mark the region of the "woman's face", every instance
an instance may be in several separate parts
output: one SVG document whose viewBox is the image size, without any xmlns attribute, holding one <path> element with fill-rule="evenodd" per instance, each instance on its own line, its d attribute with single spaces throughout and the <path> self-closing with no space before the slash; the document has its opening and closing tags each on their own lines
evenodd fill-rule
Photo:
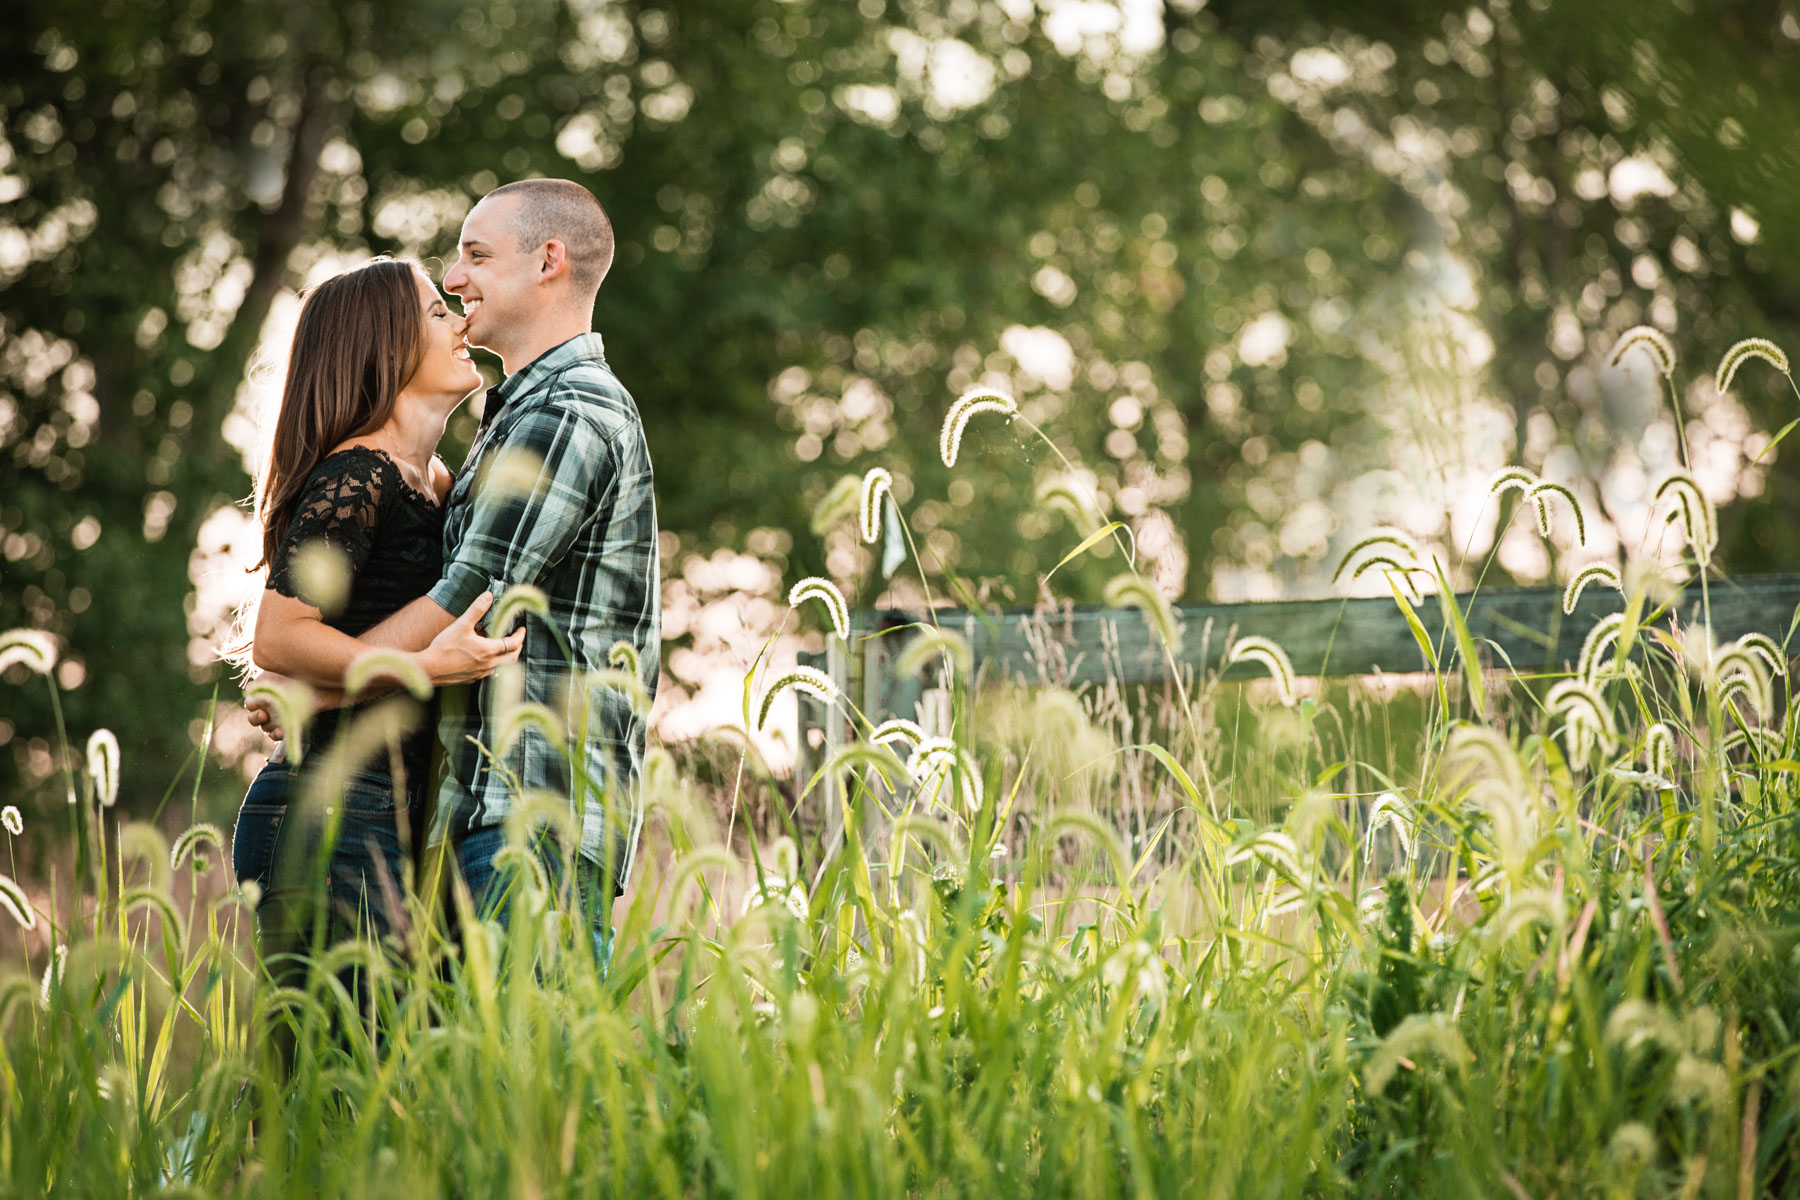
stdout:
<svg viewBox="0 0 1800 1200">
<path fill-rule="evenodd" d="M 482 378 L 471 361 L 469 345 L 464 337 L 466 326 L 464 320 L 451 312 L 429 278 L 422 271 L 415 274 L 424 313 L 423 353 L 419 364 L 404 390 L 433 395 L 451 396 L 458 402 L 482 384 Z"/>
</svg>

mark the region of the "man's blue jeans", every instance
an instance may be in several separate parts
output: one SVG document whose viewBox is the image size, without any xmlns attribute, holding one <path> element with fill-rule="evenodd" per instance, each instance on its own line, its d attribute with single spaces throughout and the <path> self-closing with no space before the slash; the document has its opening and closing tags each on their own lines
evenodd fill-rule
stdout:
<svg viewBox="0 0 1800 1200">
<path fill-rule="evenodd" d="M 559 905 L 575 904 L 592 937 L 595 960 L 604 976 L 611 962 L 614 931 L 611 922 L 613 892 L 600 866 L 578 855 L 574 864 L 574 888 L 565 890 L 562 879 L 564 862 L 554 842 L 546 837 L 538 843 L 537 854 Z M 511 869 L 496 869 L 494 858 L 506 844 L 505 831 L 498 826 L 473 831 L 450 843 L 456 866 L 469 889 L 477 916 L 483 920 L 495 920 L 505 926 L 517 875 Z"/>
</svg>

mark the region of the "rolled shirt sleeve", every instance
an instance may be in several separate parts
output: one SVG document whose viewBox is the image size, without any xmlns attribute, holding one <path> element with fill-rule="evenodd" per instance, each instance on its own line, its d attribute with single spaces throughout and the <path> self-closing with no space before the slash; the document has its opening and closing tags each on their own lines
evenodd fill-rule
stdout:
<svg viewBox="0 0 1800 1200">
<path fill-rule="evenodd" d="M 483 589 L 496 595 L 518 583 L 536 583 L 548 567 L 560 562 L 585 527 L 597 518 L 606 485 L 617 475 L 613 446 L 590 417 L 559 404 L 546 404 L 524 412 L 500 449 L 484 465 L 474 482 L 468 525 L 447 562 L 441 579 L 428 594 L 444 611 L 460 615 Z"/>
</svg>

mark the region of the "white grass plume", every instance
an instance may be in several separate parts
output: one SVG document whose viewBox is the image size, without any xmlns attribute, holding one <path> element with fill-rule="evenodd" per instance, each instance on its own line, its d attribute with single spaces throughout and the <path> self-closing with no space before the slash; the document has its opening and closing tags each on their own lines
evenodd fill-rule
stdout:
<svg viewBox="0 0 1800 1200">
<path fill-rule="evenodd" d="M 1446 786 L 1455 788 L 1475 779 L 1491 779 L 1506 787 L 1515 789 L 1523 787 L 1523 778 L 1516 752 L 1504 736 L 1488 726 L 1464 722 L 1452 729 L 1446 741 L 1444 753 Z"/>
<path fill-rule="evenodd" d="M 1381 1094 L 1403 1063 L 1416 1063 L 1427 1056 L 1438 1058 L 1460 1072 L 1469 1056 L 1466 1043 L 1450 1017 L 1444 1013 L 1414 1014 L 1408 1016 L 1393 1029 L 1370 1057 L 1363 1073 L 1365 1089 L 1372 1096 Z"/>
<path fill-rule="evenodd" d="M 260 699 L 268 700 L 276 724 L 285 736 L 290 761 L 297 765 L 303 760 L 303 730 L 315 711 L 316 699 L 312 689 L 300 681 L 291 681 L 278 685 L 263 679 L 252 684 L 245 692 L 246 701 Z"/>
<path fill-rule="evenodd" d="M 1761 658 L 1772 673 L 1786 679 L 1790 673 L 1786 655 L 1781 646 L 1769 635 L 1753 631 L 1742 636 L 1734 643 L 1734 647 Z"/>
<path fill-rule="evenodd" d="M 1507 466 L 1497 471 L 1491 479 L 1487 489 L 1487 494 L 1490 498 L 1502 495 L 1509 490 L 1517 489 L 1527 494 L 1539 481 L 1537 476 L 1530 470 L 1521 466 Z"/>
<path fill-rule="evenodd" d="M 1677 472 L 1666 478 L 1656 491 L 1653 502 L 1660 505 L 1666 497 L 1674 496 L 1675 508 L 1669 520 L 1680 519 L 1685 539 L 1703 562 L 1708 561 L 1718 541 L 1717 513 L 1697 481 L 1686 472 Z"/>
<path fill-rule="evenodd" d="M 861 481 L 854 475 L 845 475 L 838 479 L 814 508 L 810 522 L 811 529 L 814 534 L 822 536 L 855 510 Z"/>
<path fill-rule="evenodd" d="M 607 659 L 609 666 L 641 678 L 642 670 L 638 650 L 631 642 L 621 639 L 613 643 L 608 652 Z"/>
<path fill-rule="evenodd" d="M 756 728 L 760 730 L 765 726 L 774 701 L 780 693 L 790 688 L 804 692 L 828 704 L 834 703 L 838 698 L 838 689 L 830 677 L 815 668 L 804 666 L 796 666 L 775 680 L 765 692 L 760 707 Z"/>
<path fill-rule="evenodd" d="M 894 717 L 883 721 L 870 732 L 868 740 L 876 745 L 886 745 L 903 742 L 912 747 L 916 747 L 926 740 L 928 736 L 925 730 L 916 722 L 900 717 Z"/>
<path fill-rule="evenodd" d="M 1549 496 L 1561 496 L 1568 503 L 1575 518 L 1579 544 L 1585 546 L 1585 514 L 1579 499 L 1572 490 L 1560 484 L 1541 479 L 1529 489 L 1526 494 L 1536 507 L 1540 532 L 1546 537 L 1550 536 Z"/>
<path fill-rule="evenodd" d="M 1255 662 L 1266 666 L 1275 683 L 1281 703 L 1290 708 L 1297 702 L 1294 669 L 1288 655 L 1277 643 L 1265 637 L 1251 636 L 1240 638 L 1233 642 L 1226 654 L 1226 663 Z"/>
<path fill-rule="evenodd" d="M 991 388 L 978 387 L 966 392 L 952 405 L 945 418 L 940 435 L 940 456 L 946 468 L 955 466 L 965 428 L 972 417 L 980 413 L 989 412 L 1004 414 L 1009 418 L 1017 413 L 1017 404 L 1011 397 Z"/>
<path fill-rule="evenodd" d="M 1577 660 L 1577 675 L 1581 680 L 1591 684 L 1597 677 L 1605 651 L 1620 637 L 1624 624 L 1624 613 L 1614 613 L 1604 617 L 1596 623 L 1585 638 Z"/>
<path fill-rule="evenodd" d="M 430 677 L 416 659 L 406 652 L 390 648 L 376 648 L 359 653 L 345 672 L 344 689 L 352 698 L 377 683 L 396 683 L 420 701 L 428 699 L 434 690 Z"/>
<path fill-rule="evenodd" d="M 1595 562 L 1581 569 L 1569 582 L 1563 595 L 1562 606 L 1565 615 L 1572 614 L 1579 601 L 1582 591 L 1590 584 L 1601 584 L 1623 593 L 1623 582 L 1616 568 L 1606 562 Z"/>
<path fill-rule="evenodd" d="M 1788 356 L 1774 342 L 1761 338 L 1750 338 L 1739 341 L 1728 350 L 1719 363 L 1715 378 L 1716 391 L 1723 393 L 1729 390 L 1739 366 L 1753 358 L 1765 361 L 1786 376 L 1790 371 Z"/>
<path fill-rule="evenodd" d="M 37 924 L 37 916 L 36 911 L 25 891 L 8 875 L 0 873 L 0 905 L 26 932 L 35 929 Z"/>
<path fill-rule="evenodd" d="M 170 853 L 170 870 L 179 870 L 191 855 L 195 871 L 204 871 L 207 867 L 206 861 L 199 856 L 199 847 L 209 843 L 224 863 L 226 842 L 223 832 L 214 824 L 203 822 L 186 829 L 175 841 Z"/>
<path fill-rule="evenodd" d="M 1059 512 L 1066 516 L 1075 527 L 1084 532 L 1091 528 L 1096 516 L 1091 500 L 1084 490 L 1068 478 L 1052 477 L 1039 484 L 1034 495 L 1036 505 L 1049 511 Z"/>
<path fill-rule="evenodd" d="M 23 664 L 33 673 L 47 676 L 54 667 L 57 660 L 56 644 L 50 635 L 40 630 L 28 628 L 15 628 L 0 635 L 0 672 L 16 664 Z"/>
<path fill-rule="evenodd" d="M 794 584 L 788 594 L 788 603 L 791 608 L 798 609 L 809 599 L 818 599 L 825 607 L 833 630 L 839 638 L 847 638 L 849 633 L 849 607 L 843 594 L 831 580 L 817 576 L 809 576 Z"/>
<path fill-rule="evenodd" d="M 1617 730 L 1611 708 L 1592 685 L 1581 679 L 1566 679 L 1557 683 L 1546 693 L 1545 704 L 1551 713 L 1562 718 L 1565 723 L 1565 737 L 1571 756 L 1577 759 L 1585 758 L 1590 739 L 1596 741 L 1603 751 L 1610 753 L 1616 744 Z"/>
<path fill-rule="evenodd" d="M 1670 780 L 1674 778 L 1676 759 L 1676 743 L 1674 730 L 1668 723 L 1659 721 L 1652 724 L 1646 731 L 1644 740 L 1643 761 L 1648 772 Z"/>
<path fill-rule="evenodd" d="M 1298 846 L 1291 835 L 1279 830 L 1264 830 L 1227 853 L 1224 862 L 1227 867 L 1253 861 L 1260 862 L 1297 882 L 1306 879 Z"/>
<path fill-rule="evenodd" d="M 1723 705 L 1733 704 L 1738 696 L 1744 696 L 1758 717 L 1766 719 L 1772 713 L 1772 699 L 1767 689 L 1767 679 L 1748 673 L 1743 673 L 1720 679 L 1718 686 L 1719 701 Z"/>
<path fill-rule="evenodd" d="M 19 809 L 13 805 L 8 805 L 0 810 L 0 825 L 4 826 L 6 832 L 16 837 L 22 835 L 24 826 L 22 816 Z"/>
<path fill-rule="evenodd" d="M 1376 835 L 1385 827 L 1393 827 L 1409 864 L 1415 860 L 1417 851 L 1416 819 L 1410 806 L 1393 791 L 1385 791 L 1379 795 L 1369 810 L 1365 835 L 1364 855 L 1365 863 L 1372 862 Z"/>
<path fill-rule="evenodd" d="M 863 476 L 860 485 L 859 523 L 862 540 L 870 545 L 880 540 L 882 516 L 885 501 L 892 491 L 893 478 L 890 472 L 880 467 L 873 467 Z"/>
<path fill-rule="evenodd" d="M 507 588 L 495 601 L 487 616 L 484 627 L 489 637 L 503 637 L 511 632 L 515 618 L 527 612 L 547 621 L 551 613 L 548 598 L 540 588 L 528 583 L 517 583 Z"/>
<path fill-rule="evenodd" d="M 1332 578 L 1333 585 L 1337 583 L 1347 569 L 1366 551 L 1382 548 L 1381 561 L 1393 568 L 1407 570 L 1418 561 L 1418 548 L 1412 537 L 1400 529 L 1385 526 L 1374 529 L 1353 545 L 1342 555 Z M 1360 576 L 1367 567 L 1366 563 L 1353 573 L 1352 578 Z"/>
<path fill-rule="evenodd" d="M 1660 374 L 1666 378 L 1671 377 L 1676 364 L 1676 355 L 1671 342 L 1662 332 L 1650 326 L 1640 325 L 1628 330 L 1618 339 L 1608 357 L 1609 366 L 1616 367 L 1620 366 L 1625 355 L 1633 349 L 1642 349 L 1653 359 Z"/>
<path fill-rule="evenodd" d="M 973 654 L 966 638 L 952 630 L 930 627 L 917 631 L 893 661 L 893 672 L 898 679 L 917 675 L 929 666 L 940 665 L 951 675 L 964 678 L 973 668 Z"/>
<path fill-rule="evenodd" d="M 90 736 L 86 746 L 86 760 L 88 773 L 93 782 L 96 796 L 103 806 L 112 806 L 117 800 L 120 778 L 120 748 L 115 736 L 109 729 L 96 729 Z"/>
<path fill-rule="evenodd" d="M 1175 622 L 1172 606 L 1160 589 L 1140 575 L 1128 572 L 1116 576 L 1105 585 L 1103 596 L 1105 603 L 1116 608 L 1132 607 L 1140 610 L 1172 654 L 1180 652 L 1181 633 Z"/>
<path fill-rule="evenodd" d="M 908 765 L 909 774 L 915 787 L 930 799 L 936 799 L 944 783 L 953 773 L 957 775 L 960 798 L 964 809 L 972 815 L 980 810 L 983 795 L 979 772 L 964 750 L 950 738 L 932 737 L 919 743 Z"/>
</svg>

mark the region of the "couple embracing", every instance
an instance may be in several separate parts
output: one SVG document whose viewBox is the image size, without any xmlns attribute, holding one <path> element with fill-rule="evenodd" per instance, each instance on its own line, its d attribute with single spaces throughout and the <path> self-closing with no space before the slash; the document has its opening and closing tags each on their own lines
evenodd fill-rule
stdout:
<svg viewBox="0 0 1800 1200">
<path fill-rule="evenodd" d="M 588 687 L 620 641 L 634 649 L 645 695 L 655 694 L 660 633 L 657 533 L 650 459 L 636 405 L 609 369 L 591 319 L 597 291 L 614 257 L 611 223 L 589 190 L 568 180 L 526 180 L 493 190 L 468 214 L 444 289 L 462 301 L 458 318 L 419 265 L 381 258 L 316 285 L 302 301 L 269 462 L 255 493 L 267 577 L 247 652 L 261 670 L 312 685 L 323 709 L 306 730 L 304 760 L 278 754 L 249 787 L 232 836 L 235 873 L 261 889 L 256 931 L 265 959 L 297 959 L 323 927 L 328 939 L 395 932 L 413 849 L 466 884 L 478 917 L 503 917 L 517 856 L 503 856 L 507 815 L 526 798 L 550 793 L 571 805 L 564 838 L 540 837 L 534 847 L 561 911 L 587 924 L 602 968 L 611 958 L 611 905 L 630 868 L 640 821 L 634 793 L 647 738 L 644 708 L 625 689 Z M 309 774 L 369 700 L 343 706 L 346 669 L 374 647 L 404 653 L 437 688 L 431 715 L 391 753 L 386 746 L 350 770 L 333 845 L 321 847 L 320 821 L 298 811 Z M 435 452 L 449 416 L 483 381 L 469 358 L 471 345 L 496 353 L 509 374 L 486 397 L 481 424 L 462 470 L 454 475 Z M 531 612 L 517 629 L 481 628 L 495 597 L 521 583 L 542 590 L 548 615 Z M 566 752 L 536 727 L 503 739 L 498 722 L 520 702 L 569 718 Z M 330 607 L 309 579 L 323 544 L 349 574 L 341 604 Z M 269 706 L 252 701 L 252 722 L 281 734 Z"/>
</svg>

